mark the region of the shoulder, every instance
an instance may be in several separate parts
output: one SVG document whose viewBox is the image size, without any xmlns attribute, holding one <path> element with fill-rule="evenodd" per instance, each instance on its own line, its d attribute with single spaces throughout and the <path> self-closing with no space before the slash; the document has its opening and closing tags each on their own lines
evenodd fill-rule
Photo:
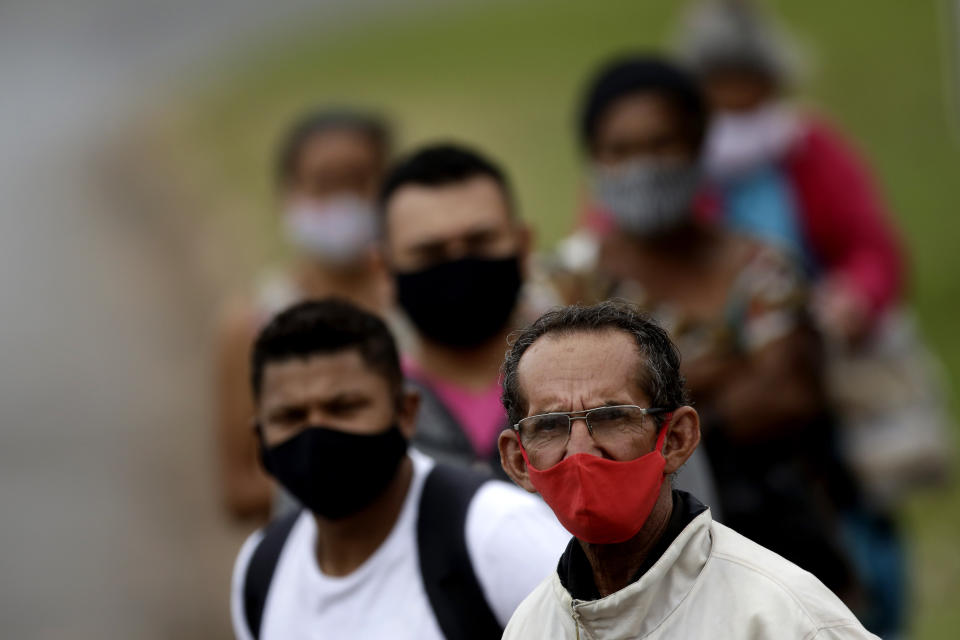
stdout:
<svg viewBox="0 0 960 640">
<path fill-rule="evenodd" d="M 263 269 L 254 280 L 251 303 L 261 317 L 269 318 L 302 299 L 304 294 L 297 282 L 296 277 L 290 265 L 275 264 Z"/>
<path fill-rule="evenodd" d="M 563 529 L 550 509 L 540 498 L 506 482 L 498 480 L 488 480 L 479 487 L 469 507 L 467 519 L 467 536 L 479 539 L 521 539 L 525 536 L 534 536 L 547 543 L 560 542 L 557 558 L 570 535 Z"/>
<path fill-rule="evenodd" d="M 275 544 L 279 557 L 280 552 L 286 553 L 288 547 L 299 543 L 291 543 L 291 540 L 303 538 L 303 534 L 307 533 L 313 521 L 306 510 L 297 510 L 274 519 L 250 535 L 243 544 L 234 563 L 232 582 L 232 592 L 236 595 L 242 596 L 246 583 L 247 575 L 262 543 L 267 540 L 270 545 Z"/>
<path fill-rule="evenodd" d="M 250 636 L 246 619 L 246 612 L 243 602 L 243 595 L 247 572 L 252 557 L 256 549 L 263 538 L 264 530 L 258 530 L 249 536 L 242 546 L 234 563 L 231 585 L 231 619 L 236 637 L 240 640 L 247 640 Z"/>
<path fill-rule="evenodd" d="M 221 343 L 228 344 L 245 343 L 251 341 L 257 329 L 257 310 L 253 301 L 249 296 L 239 295 L 233 295 L 221 307 L 217 320 L 217 332 Z"/>
<path fill-rule="evenodd" d="M 264 529 L 259 529 L 246 538 L 240 550 L 234 563 L 232 583 L 235 591 L 238 586 L 242 586 L 243 578 L 246 572 L 253 554 L 264 536 Z"/>
<path fill-rule="evenodd" d="M 847 154 L 852 152 L 852 146 L 850 142 L 837 125 L 823 113 L 811 111 L 806 111 L 802 117 L 802 133 L 795 151 L 802 153 L 816 153 L 825 152 Z"/>
<path fill-rule="evenodd" d="M 469 507 L 465 525 L 465 540 L 470 560 L 485 596 L 501 625 L 505 625 L 519 605 L 545 577 L 554 575 L 558 560 L 570 536 L 562 527 L 547 506 L 537 497 L 502 481 L 490 480 L 478 489 Z"/>
<path fill-rule="evenodd" d="M 277 518 L 249 536 L 241 548 L 234 565 L 231 587 L 231 615 L 235 632 L 238 638 L 242 640 L 249 638 L 245 603 L 248 595 L 253 594 L 254 599 L 264 597 L 262 604 L 266 608 L 265 598 L 272 585 L 283 581 L 281 568 L 284 564 L 283 559 L 291 555 L 300 556 L 309 552 L 309 540 L 312 535 L 313 520 L 308 511 L 300 510 Z M 254 579 L 254 585 L 248 585 L 248 578 Z M 261 549 L 266 555 L 257 556 Z"/>
<path fill-rule="evenodd" d="M 504 640 L 510 639 L 527 640 L 540 637 L 545 638 L 567 637 L 568 633 L 573 631 L 572 617 L 566 615 L 569 604 L 561 599 L 560 594 L 565 592 L 560 584 L 557 575 L 553 573 L 541 582 L 519 605 L 507 624 L 503 636 Z"/>
<path fill-rule="evenodd" d="M 278 267 L 271 267 L 260 272 L 250 288 L 236 290 L 221 306 L 217 322 L 218 332 L 224 339 L 238 341 L 251 341 L 259 329 L 275 314 L 302 298 L 289 271 Z"/>
<path fill-rule="evenodd" d="M 810 187 L 836 183 L 838 187 L 851 178 L 864 179 L 868 173 L 866 163 L 860 151 L 847 136 L 843 134 L 837 126 L 821 115 L 805 117 L 803 134 L 788 158 L 788 166 L 795 178 L 804 181 L 811 181 Z"/>
<path fill-rule="evenodd" d="M 757 614 L 779 620 L 786 625 L 791 618 L 816 633 L 834 629 L 849 628 L 860 633 L 850 637 L 871 637 L 844 604 L 812 574 L 721 524 L 714 522 L 710 528 L 714 544 L 709 558 L 713 564 L 712 571 L 723 573 L 724 583 L 735 585 L 739 593 L 736 599 L 751 603 L 758 608 Z"/>
</svg>

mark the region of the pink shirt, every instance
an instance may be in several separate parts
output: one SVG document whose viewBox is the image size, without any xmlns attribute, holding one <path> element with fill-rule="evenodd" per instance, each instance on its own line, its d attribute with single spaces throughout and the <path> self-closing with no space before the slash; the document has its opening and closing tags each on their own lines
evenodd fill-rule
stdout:
<svg viewBox="0 0 960 640">
<path fill-rule="evenodd" d="M 448 381 L 431 376 L 423 371 L 412 359 L 405 357 L 402 362 L 404 374 L 427 384 L 462 427 L 479 458 L 486 458 L 492 455 L 496 445 L 496 438 L 507 422 L 507 416 L 500 399 L 502 389 L 499 380 L 494 380 L 486 388 L 478 390 L 468 389 Z"/>
</svg>

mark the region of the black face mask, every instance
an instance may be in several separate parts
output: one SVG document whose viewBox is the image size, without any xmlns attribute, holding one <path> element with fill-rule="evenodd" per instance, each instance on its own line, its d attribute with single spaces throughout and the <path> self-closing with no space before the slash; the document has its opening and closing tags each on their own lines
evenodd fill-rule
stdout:
<svg viewBox="0 0 960 640">
<path fill-rule="evenodd" d="M 264 467 L 288 491 L 313 513 L 331 520 L 339 519 L 355 514 L 371 504 L 386 490 L 407 450 L 407 441 L 395 424 L 383 432 L 371 435 L 354 434 L 320 426 L 310 426 L 292 438 L 274 447 L 266 447 L 261 437 L 260 450 Z"/>
<path fill-rule="evenodd" d="M 515 307 L 521 284 L 520 263 L 518 255 L 500 259 L 466 258 L 437 264 L 419 271 L 394 273 L 399 303 L 419 331 L 429 339 L 448 346 L 468 348 L 481 345 L 504 329 Z"/>
</svg>

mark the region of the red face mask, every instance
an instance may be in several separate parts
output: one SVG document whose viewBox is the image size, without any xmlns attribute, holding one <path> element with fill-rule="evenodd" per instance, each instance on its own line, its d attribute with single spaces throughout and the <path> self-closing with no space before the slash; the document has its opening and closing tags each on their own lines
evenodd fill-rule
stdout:
<svg viewBox="0 0 960 640">
<path fill-rule="evenodd" d="M 662 454 L 667 429 L 665 425 L 661 430 L 654 451 L 630 461 L 615 461 L 584 453 L 574 455 L 544 470 L 538 470 L 532 466 L 521 443 L 521 451 L 526 464 L 531 482 L 567 530 L 580 540 L 593 544 L 611 544 L 623 542 L 635 536 L 646 522 L 658 498 L 664 477 L 665 459 Z"/>
</svg>

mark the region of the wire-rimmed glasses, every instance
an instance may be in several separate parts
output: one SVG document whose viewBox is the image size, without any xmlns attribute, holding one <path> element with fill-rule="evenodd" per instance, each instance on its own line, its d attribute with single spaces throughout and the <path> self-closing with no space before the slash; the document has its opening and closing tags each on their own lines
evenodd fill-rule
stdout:
<svg viewBox="0 0 960 640">
<path fill-rule="evenodd" d="M 574 420 L 584 420 L 589 431 L 595 442 L 600 446 L 614 446 L 624 439 L 633 437 L 639 434 L 646 416 L 664 412 L 663 408 L 645 408 L 634 405 L 610 405 L 582 411 L 566 412 L 554 412 L 530 416 L 522 419 L 512 426 L 518 434 L 521 443 L 529 455 L 536 454 L 539 459 L 556 461 L 565 449 L 570 437 Z"/>
</svg>

